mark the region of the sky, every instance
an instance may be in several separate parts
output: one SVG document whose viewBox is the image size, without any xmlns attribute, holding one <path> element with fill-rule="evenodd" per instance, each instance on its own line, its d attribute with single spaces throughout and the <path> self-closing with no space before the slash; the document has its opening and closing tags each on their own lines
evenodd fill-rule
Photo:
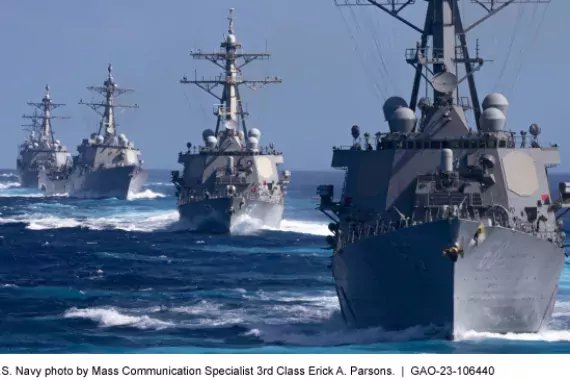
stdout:
<svg viewBox="0 0 570 380">
<path fill-rule="evenodd" d="M 114 77 L 119 86 L 136 89 L 134 93 L 122 95 L 118 103 L 139 105 L 140 109 L 120 111 L 117 116 L 121 131 L 140 148 L 146 168 L 178 170 L 177 155 L 189 141 L 200 145 L 202 129 L 216 127 L 212 111 L 216 99 L 195 86 L 178 83 L 183 75 L 208 77 L 220 74 L 217 67 L 206 61 L 191 59 L 189 50 L 216 51 L 227 28 L 228 8 L 235 7 L 235 34 L 246 52 L 271 52 L 271 60 L 253 62 L 242 70 L 247 79 L 262 79 L 269 75 L 283 78 L 283 84 L 268 85 L 255 91 L 243 87 L 241 94 L 250 114 L 249 127 L 261 129 L 261 145 L 272 143 L 283 153 L 287 169 L 326 169 L 330 167 L 333 146 L 351 144 L 350 127 L 355 123 L 365 132 L 388 131 L 381 105 L 388 96 L 410 97 L 414 69 L 405 62 L 405 49 L 415 47 L 420 35 L 375 7 L 337 7 L 333 0 L 103 0 L 89 1 L 67 0 L 1 0 L 0 5 L 0 43 L 2 47 L 0 74 L 3 78 L 0 99 L 4 130 L 0 145 L 0 168 L 15 167 L 18 145 L 24 138 L 22 114 L 34 111 L 25 102 L 40 102 L 46 84 L 50 84 L 53 101 L 68 104 L 56 110 L 55 115 L 70 116 L 70 120 L 54 120 L 55 136 L 74 153 L 81 140 L 96 131 L 99 117 L 92 109 L 77 104 L 80 99 L 89 100 L 94 96 L 85 87 L 104 83 L 108 63 L 112 63 Z M 475 39 L 479 37 L 480 55 L 488 60 L 476 75 L 480 100 L 489 92 L 501 91 L 510 101 L 507 127 L 519 131 L 536 122 L 542 126 L 541 143 L 557 142 L 561 148 L 562 163 L 558 170 L 570 171 L 570 128 L 566 125 L 568 101 L 565 97 L 570 80 L 566 72 L 570 53 L 566 47 L 567 21 L 564 16 L 570 13 L 570 1 L 554 0 L 549 4 L 514 4 L 468 33 L 473 53 Z M 483 9 L 469 0 L 460 0 L 466 25 L 485 14 Z M 418 1 L 401 13 L 421 28 L 425 2 Z"/>
</svg>

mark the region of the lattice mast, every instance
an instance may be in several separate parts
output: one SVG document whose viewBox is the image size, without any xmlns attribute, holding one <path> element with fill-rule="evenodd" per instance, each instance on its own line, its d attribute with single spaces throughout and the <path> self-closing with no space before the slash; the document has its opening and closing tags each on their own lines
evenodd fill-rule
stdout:
<svg viewBox="0 0 570 380">
<path fill-rule="evenodd" d="M 237 124 L 241 123 L 245 137 L 247 135 L 246 118 L 248 114 L 244 109 L 239 90 L 239 85 L 245 85 L 254 90 L 258 87 L 273 83 L 282 83 L 282 79 L 276 77 L 272 78 L 268 77 L 263 80 L 247 80 L 242 77 L 241 70 L 246 65 L 255 60 L 264 60 L 269 59 L 270 53 L 245 53 L 241 51 L 242 45 L 237 40 L 234 33 L 234 21 L 233 14 L 234 8 L 229 9 L 229 19 L 228 35 L 224 39 L 220 46 L 220 52 L 206 53 L 200 51 L 196 52 L 191 51 L 190 54 L 194 59 L 204 59 L 212 62 L 225 71 L 219 76 L 209 80 L 203 78 L 199 80 L 195 74 L 195 80 L 189 80 L 185 75 L 179 83 L 190 84 L 194 84 L 219 100 L 220 104 L 216 106 L 214 113 L 217 117 L 217 121 L 215 131 L 215 136 L 218 137 L 219 128 L 222 120 L 226 122 L 231 120 Z M 219 96 L 211 90 L 218 86 L 223 86 L 222 96 Z M 240 59 L 244 61 L 240 65 L 238 62 Z"/>
<path fill-rule="evenodd" d="M 69 119 L 69 116 L 53 116 L 52 111 L 57 108 L 65 105 L 66 104 L 53 103 L 51 98 L 49 85 L 45 85 L 45 94 L 41 102 L 37 103 L 33 102 L 28 102 L 27 104 L 36 108 L 33 115 L 23 115 L 22 118 L 28 119 L 32 119 L 32 125 L 23 125 L 32 128 L 32 130 L 38 131 L 41 139 L 51 147 L 53 146 L 55 141 L 53 128 L 51 124 L 51 119 Z M 38 115 L 37 110 L 40 110 L 42 113 Z M 37 123 L 39 119 L 42 123 Z"/>
<path fill-rule="evenodd" d="M 96 102 L 86 103 L 82 98 L 78 104 L 87 105 L 102 116 L 98 133 L 100 136 L 104 131 L 104 136 L 105 140 L 116 135 L 118 124 L 115 119 L 114 110 L 117 108 L 139 108 L 138 104 L 128 105 L 115 104 L 115 99 L 119 96 L 125 93 L 131 93 L 135 90 L 124 88 L 119 88 L 112 75 L 112 65 L 108 64 L 108 76 L 102 86 L 90 86 L 86 89 L 99 93 L 104 96 L 105 101 L 101 103 L 94 103 Z M 102 107 L 103 111 L 99 111 Z"/>
<path fill-rule="evenodd" d="M 457 100 L 457 87 L 464 79 L 468 81 L 471 102 L 478 130 L 480 130 L 479 120 L 481 113 L 481 108 L 474 78 L 474 73 L 480 69 L 484 61 L 478 54 L 479 48 L 477 43 L 476 57 L 471 59 L 466 37 L 467 33 L 477 26 L 513 3 L 547 3 L 551 0 L 469 0 L 474 3 L 479 5 L 488 13 L 467 27 L 464 28 L 459 7 L 459 0 L 426 0 L 428 4 L 423 28 L 418 27 L 400 15 L 401 11 L 408 6 L 415 4 L 416 0 L 335 0 L 336 6 L 375 6 L 420 33 L 421 38 L 416 47 L 407 51 L 407 62 L 415 68 L 415 74 L 409 108 L 416 110 L 420 82 L 423 76 L 433 88 L 433 94 L 435 105 Z M 457 80 L 458 64 L 465 64 L 465 74 L 463 78 Z M 428 79 L 422 71 L 426 68 L 432 74 L 432 80 Z M 428 39 L 431 35 L 432 46 L 430 54 L 428 47 Z M 453 76 L 443 74 L 450 72 Z M 452 90 L 445 92 L 451 86 Z"/>
<path fill-rule="evenodd" d="M 41 133 L 41 125 L 38 120 L 39 120 L 40 116 L 37 111 L 37 109 L 34 109 L 34 111 L 32 115 L 26 115 L 26 118 L 31 119 L 31 123 L 29 124 L 21 124 L 22 129 L 27 132 L 29 132 L 28 138 L 30 142 L 31 141 L 35 140 Z"/>
</svg>

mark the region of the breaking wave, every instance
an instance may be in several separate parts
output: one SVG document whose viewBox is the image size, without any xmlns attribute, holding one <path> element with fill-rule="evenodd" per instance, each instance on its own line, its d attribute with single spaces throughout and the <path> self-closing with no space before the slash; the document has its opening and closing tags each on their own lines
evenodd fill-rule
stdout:
<svg viewBox="0 0 570 380">
<path fill-rule="evenodd" d="M 130 326 L 141 329 L 159 329 L 166 328 L 172 324 L 155 318 L 151 318 L 145 315 L 137 316 L 122 314 L 114 308 L 89 308 L 83 309 L 71 308 L 64 313 L 64 318 L 80 318 L 89 319 L 93 321 L 98 322 L 100 327 Z"/>
<path fill-rule="evenodd" d="M 0 190 L 3 190 L 15 188 L 18 188 L 22 185 L 18 182 L 3 182 L 5 183 L 0 183 Z"/>
<path fill-rule="evenodd" d="M 17 223 L 27 223 L 27 229 L 37 230 L 46 229 L 74 228 L 79 227 L 95 230 L 104 230 L 109 229 L 144 232 L 186 230 L 184 223 L 178 223 L 179 217 L 177 210 L 170 210 L 166 211 L 154 211 L 126 212 L 119 214 L 97 217 L 78 216 L 72 217 L 64 217 L 46 213 L 36 213 L 17 215 L 6 217 L 0 217 L 0 224 Z M 328 227 L 319 222 L 315 222 L 288 220 L 283 220 L 279 229 L 271 229 L 261 226 L 260 230 L 272 230 L 317 235 L 325 235 Z M 242 234 L 248 234 L 253 230 L 242 229 Z M 61 207 L 61 205 L 52 205 Z"/>
<path fill-rule="evenodd" d="M 149 199 L 163 198 L 167 196 L 166 195 L 158 192 L 155 192 L 149 189 L 136 193 L 129 193 L 128 195 L 128 200 Z"/>
</svg>

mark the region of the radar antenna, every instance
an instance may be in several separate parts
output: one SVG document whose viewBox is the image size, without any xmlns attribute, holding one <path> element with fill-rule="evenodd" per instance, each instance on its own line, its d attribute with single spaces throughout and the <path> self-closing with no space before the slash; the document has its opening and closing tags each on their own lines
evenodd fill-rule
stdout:
<svg viewBox="0 0 570 380">
<path fill-rule="evenodd" d="M 400 15 L 401 11 L 408 6 L 416 4 L 416 0 L 335 0 L 336 6 L 374 6 L 420 33 L 422 37 L 415 48 L 407 49 L 406 56 L 406 61 L 415 68 L 415 74 L 409 108 L 415 111 L 417 105 L 420 81 L 423 76 L 433 88 L 435 104 L 457 100 L 457 87 L 463 80 L 467 79 L 477 130 L 481 130 L 480 122 L 481 108 L 474 78 L 474 73 L 480 69 L 484 61 L 478 54 L 478 43 L 475 58 L 470 57 L 466 36 L 469 31 L 504 9 L 514 3 L 549 3 L 551 0 L 469 0 L 473 3 L 480 5 L 487 13 L 468 27 L 464 27 L 460 12 L 459 0 L 426 0 L 428 3 L 423 30 Z M 465 76 L 461 79 L 457 78 L 457 64 L 465 64 Z M 432 80 L 428 80 L 423 72 L 424 67 L 431 72 Z M 430 36 L 432 41 L 431 53 L 428 49 L 427 43 Z"/>
<path fill-rule="evenodd" d="M 51 98 L 49 85 L 45 85 L 45 94 L 41 102 L 37 103 L 33 102 L 28 102 L 27 104 L 36 108 L 33 115 L 22 115 L 23 118 L 32 120 L 32 124 L 22 125 L 26 127 L 31 127 L 32 132 L 39 132 L 41 141 L 45 142 L 49 147 L 53 147 L 55 142 L 54 133 L 51 123 L 51 119 L 69 119 L 69 116 L 54 116 L 50 113 L 55 109 L 66 104 L 53 103 Z M 41 115 L 37 113 L 39 109 L 42 113 Z M 37 121 L 41 119 L 41 124 Z"/>
<path fill-rule="evenodd" d="M 243 129 L 244 135 L 247 136 L 247 129 L 245 120 L 248 114 L 244 109 L 239 91 L 239 85 L 245 85 L 255 91 L 259 87 L 273 83 L 282 83 L 282 79 L 278 77 L 271 78 L 267 77 L 263 80 L 245 80 L 241 74 L 241 68 L 255 60 L 265 60 L 270 58 L 270 53 L 245 53 L 241 52 L 242 45 L 237 40 L 234 33 L 234 19 L 233 14 L 234 8 L 230 8 L 228 20 L 229 20 L 228 34 L 221 43 L 219 52 L 205 53 L 199 50 L 195 52 L 191 51 L 190 55 L 195 59 L 204 59 L 210 61 L 225 71 L 222 74 L 209 80 L 203 78 L 199 80 L 195 74 L 195 80 L 189 80 L 185 75 L 179 82 L 185 84 L 194 84 L 219 100 L 220 104 L 216 106 L 214 113 L 217 117 L 215 134 L 217 138 L 221 121 L 232 127 L 240 121 Z M 222 96 L 218 96 L 212 90 L 219 85 L 223 86 Z M 243 63 L 237 64 L 239 59 L 243 59 Z"/>
<path fill-rule="evenodd" d="M 118 125 L 115 120 L 114 111 L 115 108 L 139 108 L 138 104 L 130 105 L 123 105 L 115 104 L 115 98 L 125 93 L 131 93 L 135 91 L 133 89 L 119 88 L 112 75 L 112 66 L 109 62 L 108 69 L 108 76 L 102 86 L 90 86 L 86 88 L 89 90 L 94 91 L 99 93 L 105 97 L 105 101 L 102 103 L 91 102 L 91 103 L 84 102 L 82 98 L 78 104 L 87 105 L 102 116 L 98 134 L 102 135 L 103 131 L 106 132 L 104 136 L 105 140 L 116 135 Z M 98 110 L 103 107 L 103 111 Z"/>
</svg>

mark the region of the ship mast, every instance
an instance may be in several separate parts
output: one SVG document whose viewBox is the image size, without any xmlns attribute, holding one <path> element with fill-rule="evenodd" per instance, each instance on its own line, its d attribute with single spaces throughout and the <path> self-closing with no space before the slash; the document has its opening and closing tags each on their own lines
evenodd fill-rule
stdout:
<svg viewBox="0 0 570 380">
<path fill-rule="evenodd" d="M 87 105 L 102 116 L 98 133 L 100 135 L 104 134 L 104 139 L 106 140 L 113 137 L 117 134 L 117 129 L 118 125 L 115 120 L 114 109 L 117 108 L 139 108 L 138 104 L 130 105 L 123 105 L 115 104 L 115 99 L 122 94 L 135 92 L 133 89 L 119 88 L 112 75 L 112 65 L 108 64 L 108 76 L 102 86 L 93 86 L 87 87 L 87 89 L 99 93 L 104 96 L 105 101 L 101 103 L 94 103 L 96 102 L 86 103 L 82 98 L 78 104 Z M 104 109 L 100 112 L 100 108 Z"/>
<path fill-rule="evenodd" d="M 228 35 L 221 44 L 220 52 L 206 53 L 200 51 L 196 52 L 191 51 L 190 54 L 194 59 L 205 59 L 212 62 L 224 70 L 224 73 L 219 76 L 209 80 L 203 79 L 199 80 L 195 74 L 195 80 L 189 80 L 185 75 L 179 83 L 196 85 L 220 101 L 220 103 L 215 109 L 214 113 L 217 117 L 215 132 L 217 138 L 221 121 L 224 120 L 226 124 L 229 128 L 233 128 L 241 122 L 242 128 L 245 136 L 247 136 L 247 129 L 245 120 L 248 114 L 243 108 L 242 100 L 240 96 L 239 89 L 239 85 L 246 85 L 255 91 L 257 86 L 261 86 L 273 83 L 282 83 L 282 79 L 275 77 L 273 78 L 267 77 L 263 80 L 247 80 L 242 77 L 241 70 L 246 65 L 255 60 L 264 60 L 269 59 L 270 53 L 244 53 L 240 50 L 242 46 L 237 40 L 234 33 L 234 21 L 233 14 L 234 8 L 229 9 L 229 19 Z M 218 86 L 224 86 L 221 97 L 216 94 L 211 90 Z M 239 58 L 244 60 L 240 65 L 238 62 Z"/>
<path fill-rule="evenodd" d="M 459 0 L 426 0 L 428 4 L 423 28 L 418 27 L 400 15 L 401 11 L 408 6 L 415 4 L 416 0 L 335 0 L 336 6 L 374 6 L 422 34 L 416 48 L 406 50 L 406 61 L 415 68 L 415 74 L 409 108 L 415 111 L 417 105 L 420 82 L 423 76 L 433 88 L 435 106 L 448 104 L 452 102 L 459 103 L 457 96 L 457 88 L 462 81 L 467 80 L 477 128 L 480 132 L 480 124 L 481 108 L 474 78 L 474 73 L 480 69 L 484 61 L 478 55 L 478 43 L 475 58 L 470 57 L 466 36 L 469 31 L 504 9 L 514 3 L 547 3 L 551 0 L 469 0 L 479 5 L 488 13 L 467 27 L 464 28 L 460 12 Z M 465 64 L 465 74 L 463 78 L 458 79 L 457 64 Z M 431 81 L 422 73 L 425 67 L 432 75 Z M 430 35 L 432 44 L 431 51 L 427 46 Z"/>
<path fill-rule="evenodd" d="M 66 104 L 53 103 L 51 99 L 49 84 L 44 87 L 46 92 L 40 103 L 28 102 L 27 105 L 33 106 L 42 111 L 41 115 L 37 115 L 37 110 L 34 110 L 34 115 L 23 115 L 22 117 L 26 119 L 31 119 L 32 121 L 31 127 L 36 130 L 40 131 L 40 141 L 44 142 L 50 148 L 54 146 L 55 139 L 53 129 L 51 122 L 52 119 L 70 119 L 66 116 L 54 116 L 50 113 L 55 109 Z M 41 118 L 41 127 L 37 120 Z"/>
<path fill-rule="evenodd" d="M 29 132 L 28 139 L 31 143 L 32 142 L 37 139 L 37 135 L 40 135 L 40 123 L 38 122 L 39 116 L 37 109 L 34 109 L 33 115 L 29 115 L 27 118 L 31 119 L 31 124 L 21 124 L 22 129 L 28 132 Z"/>
</svg>

